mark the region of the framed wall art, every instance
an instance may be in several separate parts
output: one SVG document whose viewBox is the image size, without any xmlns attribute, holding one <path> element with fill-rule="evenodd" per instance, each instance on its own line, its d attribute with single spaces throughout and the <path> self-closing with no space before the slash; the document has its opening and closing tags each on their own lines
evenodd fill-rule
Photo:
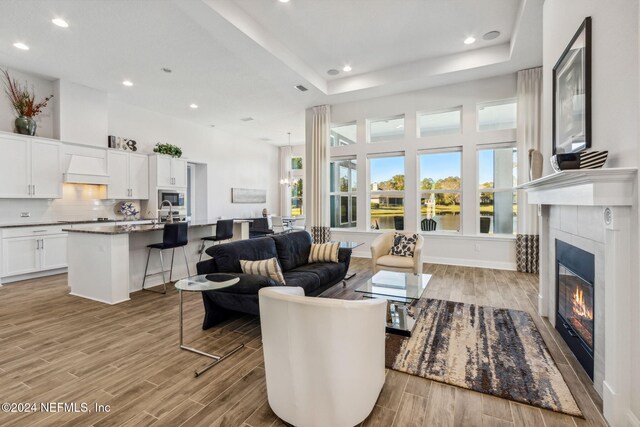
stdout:
<svg viewBox="0 0 640 427">
<path fill-rule="evenodd" d="M 591 18 L 587 17 L 583 22 L 560 57 L 553 69 L 553 154 L 572 153 L 582 151 L 591 147 Z"/>
</svg>

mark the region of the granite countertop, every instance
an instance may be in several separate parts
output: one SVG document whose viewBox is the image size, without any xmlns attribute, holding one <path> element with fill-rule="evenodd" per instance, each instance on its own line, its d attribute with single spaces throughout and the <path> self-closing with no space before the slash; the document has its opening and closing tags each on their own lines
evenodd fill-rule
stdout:
<svg viewBox="0 0 640 427">
<path fill-rule="evenodd" d="M 143 225 L 121 225 L 111 226 L 89 227 L 66 228 L 62 231 L 79 233 L 102 234 L 108 235 L 125 234 L 149 232 L 163 230 L 164 226 L 164 223 L 157 223 L 159 224 Z M 194 227 L 212 226 L 216 224 L 218 220 L 196 220 L 188 222 L 189 228 Z M 234 220 L 235 223 L 248 223 L 252 220 Z"/>
<path fill-rule="evenodd" d="M 64 226 L 74 224 L 108 223 L 119 222 L 125 221 L 122 219 L 111 219 L 107 221 L 98 221 L 94 219 L 89 220 L 66 220 L 48 221 L 30 222 L 8 223 L 0 223 L 0 228 L 32 227 L 53 226 L 59 225 L 60 226 Z"/>
</svg>

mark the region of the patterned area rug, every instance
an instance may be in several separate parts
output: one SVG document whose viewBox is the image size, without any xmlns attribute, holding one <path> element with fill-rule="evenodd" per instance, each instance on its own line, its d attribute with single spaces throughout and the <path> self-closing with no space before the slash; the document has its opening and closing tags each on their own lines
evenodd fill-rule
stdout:
<svg viewBox="0 0 640 427">
<path fill-rule="evenodd" d="M 522 311 L 489 307 L 431 299 L 421 299 L 417 304 L 421 309 L 411 338 L 388 334 L 386 346 L 386 364 L 388 368 L 448 384 L 575 416 L 583 416 L 530 316 Z"/>
</svg>

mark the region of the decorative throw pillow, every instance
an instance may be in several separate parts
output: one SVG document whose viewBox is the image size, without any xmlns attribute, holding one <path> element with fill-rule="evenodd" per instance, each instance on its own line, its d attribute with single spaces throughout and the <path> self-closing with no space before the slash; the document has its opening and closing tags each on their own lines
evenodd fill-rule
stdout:
<svg viewBox="0 0 640 427">
<path fill-rule="evenodd" d="M 395 233 L 393 245 L 389 253 L 391 255 L 398 256 L 413 257 L 416 245 L 418 238 L 417 234 L 408 235 L 399 233 Z"/>
<path fill-rule="evenodd" d="M 327 262 L 338 263 L 339 241 L 334 243 L 312 244 L 308 260 L 308 263 Z"/>
<path fill-rule="evenodd" d="M 242 260 L 239 261 L 243 272 L 247 274 L 267 276 L 273 279 L 282 285 L 285 285 L 285 280 L 278 261 L 276 257 L 274 257 L 269 259 L 256 261 Z"/>
</svg>

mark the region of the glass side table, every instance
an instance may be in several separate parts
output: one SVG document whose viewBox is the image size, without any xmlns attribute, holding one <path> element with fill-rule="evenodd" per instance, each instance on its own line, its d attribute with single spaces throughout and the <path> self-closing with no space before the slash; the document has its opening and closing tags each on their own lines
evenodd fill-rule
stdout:
<svg viewBox="0 0 640 427">
<path fill-rule="evenodd" d="M 220 289 L 228 287 L 238 283 L 240 279 L 231 275 L 225 274 L 203 274 L 182 279 L 175 283 L 176 290 L 178 288 L 180 301 L 179 306 L 180 342 L 180 349 L 188 351 L 214 359 L 214 361 L 205 367 L 195 371 L 195 377 L 197 377 L 221 361 L 235 353 L 245 346 L 243 343 L 223 355 L 218 355 L 212 354 L 184 345 L 183 338 L 183 292 L 201 292 Z"/>
<path fill-rule="evenodd" d="M 339 243 L 339 247 L 343 249 L 350 249 L 352 250 L 364 244 L 362 242 L 344 241 L 332 241 L 329 243 Z M 350 273 L 348 271 L 345 277 L 345 281 L 350 279 L 356 275 L 356 273 L 354 272 Z"/>
</svg>

